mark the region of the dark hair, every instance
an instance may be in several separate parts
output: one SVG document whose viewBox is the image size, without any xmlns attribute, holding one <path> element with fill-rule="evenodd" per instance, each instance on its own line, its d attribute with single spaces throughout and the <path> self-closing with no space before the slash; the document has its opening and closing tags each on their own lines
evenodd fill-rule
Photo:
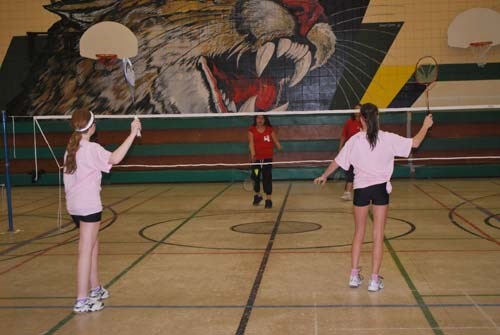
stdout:
<svg viewBox="0 0 500 335">
<path fill-rule="evenodd" d="M 269 119 L 267 115 L 262 115 L 264 118 L 264 125 L 269 127 L 273 127 L 272 126 Z M 254 116 L 253 122 L 253 126 L 256 126 L 257 124 L 256 120 L 259 115 L 255 115 L 257 116 Z"/>
<path fill-rule="evenodd" d="M 69 140 L 68 144 L 66 148 L 67 153 L 64 165 L 65 173 L 69 174 L 73 174 L 77 169 L 76 160 L 76 153 L 79 148 L 80 142 L 82 138 L 82 134 L 88 132 L 88 130 L 84 132 L 77 132 L 76 129 L 82 129 L 89 122 L 91 118 L 91 114 L 88 110 L 84 109 L 78 109 L 73 113 L 71 121 L 72 126 L 74 130 Z"/>
<path fill-rule="evenodd" d="M 379 125 L 378 114 L 378 110 L 377 106 L 371 103 L 366 103 L 361 106 L 360 112 L 367 126 L 367 139 L 370 144 L 372 151 L 376 145 L 378 137 Z"/>
<path fill-rule="evenodd" d="M 355 120 L 356 118 L 356 113 L 351 113 L 350 116 L 351 120 Z M 362 105 L 358 103 L 358 105 L 357 103 L 354 107 L 354 109 L 360 109 Z"/>
</svg>

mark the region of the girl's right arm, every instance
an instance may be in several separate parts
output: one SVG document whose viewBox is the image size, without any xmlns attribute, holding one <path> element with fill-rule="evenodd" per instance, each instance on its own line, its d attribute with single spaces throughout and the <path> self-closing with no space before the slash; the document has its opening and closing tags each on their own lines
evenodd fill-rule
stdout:
<svg viewBox="0 0 500 335">
<path fill-rule="evenodd" d="M 340 151 L 343 147 L 345 143 L 346 139 L 347 129 L 347 122 L 346 122 L 343 127 L 340 138 L 339 146 L 338 151 Z"/>
<path fill-rule="evenodd" d="M 314 180 L 314 184 L 318 184 L 323 185 L 326 183 L 328 176 L 330 176 L 339 166 L 334 159 L 332 162 L 325 171 L 322 175 Z"/>
<path fill-rule="evenodd" d="M 345 136 L 342 134 L 340 138 L 339 146 L 338 151 L 340 151 L 343 147 L 345 143 Z"/>
<path fill-rule="evenodd" d="M 113 165 L 118 164 L 122 161 L 125 156 L 130 148 L 134 140 L 141 129 L 141 124 L 139 119 L 134 119 L 131 124 L 131 130 L 129 135 L 121 145 L 114 151 L 112 153 L 109 159 L 109 163 Z"/>
</svg>

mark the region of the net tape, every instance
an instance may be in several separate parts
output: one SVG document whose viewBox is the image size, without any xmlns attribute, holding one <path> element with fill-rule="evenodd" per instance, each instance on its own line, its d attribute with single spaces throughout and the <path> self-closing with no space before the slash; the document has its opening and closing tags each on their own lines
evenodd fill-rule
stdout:
<svg viewBox="0 0 500 335">
<path fill-rule="evenodd" d="M 245 163 L 211 163 L 189 164 L 176 164 L 158 165 L 138 164 L 114 165 L 114 167 L 127 168 L 178 168 L 201 167 L 246 167 L 256 164 L 251 162 Z M 436 161 L 459 160 L 493 159 L 500 159 L 500 156 L 458 156 L 456 157 L 437 157 L 399 158 L 394 160 L 398 162 L 405 161 L 410 162 L 436 160 Z M 300 164 L 319 164 L 323 165 L 331 163 L 334 160 L 298 160 L 294 161 L 281 161 L 258 163 L 260 165 L 277 165 Z"/>
<path fill-rule="evenodd" d="M 360 111 L 356 109 L 343 109 L 341 110 L 290 111 L 275 111 L 261 112 L 239 113 L 202 113 L 180 114 L 138 114 L 137 116 L 141 119 L 160 118 L 158 119 L 179 118 L 221 118 L 228 117 L 251 116 L 261 115 L 274 116 L 316 115 L 346 115 Z M 431 111 L 439 112 L 440 111 L 478 111 L 492 109 L 500 109 L 500 105 L 488 104 L 490 105 L 473 105 L 449 106 L 431 107 Z M 427 112 L 427 107 L 404 107 L 402 108 L 380 108 L 378 112 L 383 113 L 419 112 Z M 33 116 L 34 119 L 41 120 L 56 120 L 71 119 L 71 115 L 42 115 L 40 116 Z M 96 115 L 96 119 L 132 119 L 137 115 Z"/>
</svg>

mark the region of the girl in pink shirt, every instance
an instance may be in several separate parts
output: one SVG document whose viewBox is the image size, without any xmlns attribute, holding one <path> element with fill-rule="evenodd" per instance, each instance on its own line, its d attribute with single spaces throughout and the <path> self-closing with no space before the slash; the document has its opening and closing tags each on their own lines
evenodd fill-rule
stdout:
<svg viewBox="0 0 500 335">
<path fill-rule="evenodd" d="M 89 140 L 96 130 L 95 121 L 93 113 L 87 110 L 80 109 L 74 112 L 71 120 L 74 131 L 69 141 L 65 155 L 64 180 L 67 208 L 75 223 L 80 230 L 77 278 L 77 300 L 73 309 L 77 313 L 101 310 L 104 306 L 101 300 L 109 297 L 109 292 L 101 286 L 98 277 L 98 234 L 101 220 L 102 206 L 100 197 L 101 183 L 101 173 L 110 171 L 112 165 L 117 164 L 123 159 L 141 128 L 140 120 L 136 119 L 132 122 L 130 136 L 113 152 L 108 151 L 98 144 Z"/>
<path fill-rule="evenodd" d="M 373 214 L 373 225 L 372 274 L 368 289 L 370 291 L 377 291 L 385 287 L 379 275 L 383 253 L 384 229 L 388 212 L 389 195 L 392 189 L 390 181 L 393 171 L 395 156 L 408 157 L 412 148 L 417 148 L 425 137 L 428 130 L 433 124 L 432 115 L 427 115 L 419 132 L 412 138 L 406 138 L 392 133 L 381 131 L 379 125 L 378 108 L 374 104 L 366 103 L 361 106 L 361 117 L 362 131 L 351 137 L 334 160 L 320 177 L 315 179 L 314 183 L 324 185 L 328 176 L 334 172 L 339 166 L 346 170 L 350 165 L 354 166 L 354 197 L 353 204 L 355 229 L 351 253 L 352 270 L 349 283 L 350 287 L 357 288 L 362 284 L 362 276 L 360 275 L 359 260 L 364 237 L 369 208 L 371 203 Z"/>
</svg>

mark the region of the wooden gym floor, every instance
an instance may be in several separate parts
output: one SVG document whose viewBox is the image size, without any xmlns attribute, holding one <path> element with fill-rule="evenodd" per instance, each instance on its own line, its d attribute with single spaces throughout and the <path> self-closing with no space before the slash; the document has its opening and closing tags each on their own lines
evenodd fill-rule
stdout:
<svg viewBox="0 0 500 335">
<path fill-rule="evenodd" d="M 272 210 L 251 206 L 252 193 L 245 191 L 241 184 L 173 184 L 104 186 L 102 196 L 106 206 L 100 235 L 101 279 L 112 293 L 103 311 L 82 315 L 74 315 L 71 310 L 75 297 L 75 272 L 78 234 L 64 212 L 63 229 L 57 229 L 58 187 L 14 188 L 13 194 L 16 234 L 6 233 L 5 207 L 2 214 L 0 242 L 0 325 L 2 334 L 189 334 L 259 334 L 296 334 L 479 335 L 500 334 L 500 179 L 494 179 L 396 180 L 390 206 L 382 271 L 386 286 L 381 292 L 368 293 L 366 279 L 360 289 L 348 289 L 353 222 L 350 204 L 339 199 L 343 188 L 343 182 L 330 183 L 322 189 L 309 181 L 275 182 L 274 206 Z M 367 233 L 362 259 L 364 277 L 370 276 L 370 234 Z"/>
</svg>

